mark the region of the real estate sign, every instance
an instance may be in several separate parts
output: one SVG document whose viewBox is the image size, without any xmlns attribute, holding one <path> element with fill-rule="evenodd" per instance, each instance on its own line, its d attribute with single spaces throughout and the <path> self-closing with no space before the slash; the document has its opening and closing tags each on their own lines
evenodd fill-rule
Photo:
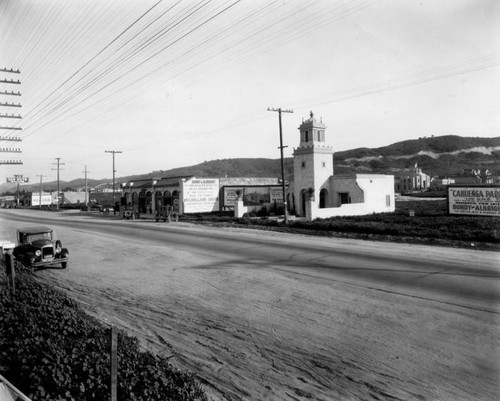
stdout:
<svg viewBox="0 0 500 401">
<path fill-rule="evenodd" d="M 184 182 L 183 187 L 184 214 L 185 213 L 210 212 L 219 210 L 219 179 L 192 179 Z"/>
<path fill-rule="evenodd" d="M 494 216 L 500 216 L 500 186 L 453 186 L 448 188 L 448 206 L 450 214 L 471 215 Z"/>
</svg>

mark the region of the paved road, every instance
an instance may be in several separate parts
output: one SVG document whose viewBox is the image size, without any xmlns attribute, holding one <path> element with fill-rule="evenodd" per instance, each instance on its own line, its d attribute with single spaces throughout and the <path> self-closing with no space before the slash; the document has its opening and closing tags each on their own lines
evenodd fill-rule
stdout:
<svg viewBox="0 0 500 401">
<path fill-rule="evenodd" d="M 140 337 L 154 349 L 176 353 L 180 366 L 195 370 L 216 399 L 367 399 L 493 399 L 498 395 L 499 343 L 496 338 L 500 313 L 500 254 L 492 252 L 312 237 L 246 230 L 205 228 L 188 225 L 86 218 L 77 213 L 52 214 L 36 212 L 0 211 L 1 233 L 34 220 L 56 227 L 71 245 L 71 266 L 67 272 L 44 272 L 44 278 L 63 288 L 70 289 L 98 315 L 106 316 Z M 99 275 L 97 288 L 82 261 L 91 246 L 109 251 L 89 259 L 104 267 L 91 269 L 92 278 Z M 130 267 L 147 259 L 151 276 L 122 265 L 125 259 Z M 164 262 L 166 254 L 169 258 L 168 269 Z"/>
</svg>

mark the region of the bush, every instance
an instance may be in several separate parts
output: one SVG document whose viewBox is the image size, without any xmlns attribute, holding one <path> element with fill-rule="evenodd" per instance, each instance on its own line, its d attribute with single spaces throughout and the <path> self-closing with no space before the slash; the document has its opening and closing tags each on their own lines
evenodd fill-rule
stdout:
<svg viewBox="0 0 500 401">
<path fill-rule="evenodd" d="M 38 282 L 26 273 L 19 273 L 16 280 L 16 299 L 8 295 L 5 288 L 0 288 L 0 373 L 33 400 L 101 400 L 110 398 L 110 329 L 88 315 L 67 295 Z M 192 374 L 175 369 L 166 359 L 141 350 L 137 339 L 127 336 L 122 332 L 118 332 L 118 398 L 124 400 L 207 400 L 206 396 Z"/>
</svg>

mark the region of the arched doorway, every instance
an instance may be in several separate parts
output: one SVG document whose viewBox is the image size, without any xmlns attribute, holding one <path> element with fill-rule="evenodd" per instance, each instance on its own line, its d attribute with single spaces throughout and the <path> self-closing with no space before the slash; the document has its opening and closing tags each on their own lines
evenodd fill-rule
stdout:
<svg viewBox="0 0 500 401">
<path fill-rule="evenodd" d="M 320 190 L 319 208 L 326 208 L 328 196 L 328 191 L 324 188 Z"/>
<path fill-rule="evenodd" d="M 152 206 L 153 196 L 152 191 L 147 191 L 146 194 L 146 213 L 152 213 Z"/>
<path fill-rule="evenodd" d="M 139 200 L 138 193 L 136 192 L 132 192 L 130 201 L 132 206 L 138 206 L 139 204 Z"/>
<path fill-rule="evenodd" d="M 309 197 L 308 195 L 308 191 L 305 189 L 303 189 L 300 193 L 300 198 L 301 202 L 300 209 L 300 215 L 302 216 L 306 216 L 306 203 Z"/>
<path fill-rule="evenodd" d="M 126 191 L 123 195 L 122 200 L 122 205 L 126 205 L 130 203 L 131 201 L 131 194 L 127 192 Z"/>
<path fill-rule="evenodd" d="M 166 206 L 171 206 L 172 204 L 172 196 L 170 191 L 166 190 L 163 194 L 163 205 Z"/>
<path fill-rule="evenodd" d="M 139 203 L 139 212 L 142 213 L 146 213 L 146 192 L 145 190 L 141 190 L 138 197 Z"/>
<path fill-rule="evenodd" d="M 157 208 L 163 206 L 162 197 L 162 192 L 160 191 L 156 191 L 155 194 L 155 208 Z"/>
<path fill-rule="evenodd" d="M 175 189 L 172 193 L 172 201 L 173 211 L 178 212 L 179 212 L 180 204 L 179 197 L 180 199 L 180 192 L 176 190 Z"/>
</svg>

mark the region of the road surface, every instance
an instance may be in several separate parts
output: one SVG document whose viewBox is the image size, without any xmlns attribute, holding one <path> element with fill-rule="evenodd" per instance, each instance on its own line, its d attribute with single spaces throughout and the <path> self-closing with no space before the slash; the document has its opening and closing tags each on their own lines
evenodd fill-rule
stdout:
<svg viewBox="0 0 500 401">
<path fill-rule="evenodd" d="M 37 277 L 71 293 L 91 314 L 136 336 L 152 351 L 171 357 L 172 364 L 195 372 L 209 394 L 216 400 L 367 400 L 497 400 L 500 393 L 500 254 L 493 252 L 316 237 L 249 230 L 199 227 L 183 223 L 160 223 L 140 221 L 118 221 L 88 217 L 77 212 L 51 213 L 35 211 L 9 210 L 0 212 L 0 239 L 14 239 L 15 227 L 36 222 L 52 226 L 71 252 L 68 270 L 47 269 L 36 273 Z"/>
</svg>

